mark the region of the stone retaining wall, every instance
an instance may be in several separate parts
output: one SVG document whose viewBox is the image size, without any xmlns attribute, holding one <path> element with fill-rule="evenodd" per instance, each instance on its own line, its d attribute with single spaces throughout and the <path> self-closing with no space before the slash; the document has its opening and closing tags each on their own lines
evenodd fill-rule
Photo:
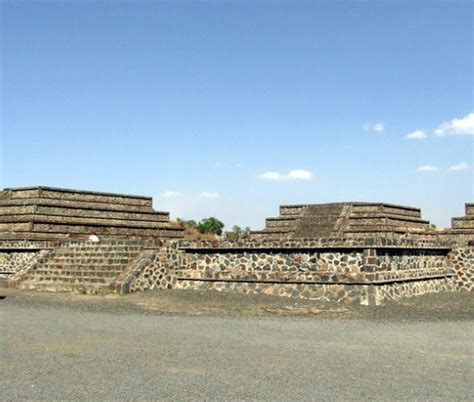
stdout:
<svg viewBox="0 0 474 402">
<path fill-rule="evenodd" d="M 169 242 L 155 251 L 155 255 L 140 270 L 129 274 L 127 285 L 121 288 L 122 292 L 166 287 L 178 289 L 193 289 L 259 293 L 291 297 L 308 298 L 349 303 L 378 304 L 388 300 L 442 291 L 454 290 L 454 272 L 448 255 L 450 248 L 438 242 L 398 238 L 371 239 L 338 239 L 263 241 L 256 240 L 235 242 Z"/>
<path fill-rule="evenodd" d="M 442 291 L 459 290 L 472 290 L 474 259 L 474 247 L 447 245 L 438 241 L 393 237 L 382 238 L 363 238 L 300 240 L 282 240 L 202 241 L 191 242 L 181 241 L 106 240 L 96 244 L 85 242 L 16 242 L 4 243 L 3 252 L 9 254 L 19 267 L 27 267 L 28 274 L 16 275 L 17 279 L 13 285 L 30 289 L 64 290 L 77 288 L 94 291 L 99 289 L 125 293 L 161 288 L 184 289 L 206 289 L 318 299 L 348 303 L 379 304 L 384 301 Z M 49 250 L 50 256 L 38 260 L 32 269 L 31 262 L 41 250 Z"/>
</svg>

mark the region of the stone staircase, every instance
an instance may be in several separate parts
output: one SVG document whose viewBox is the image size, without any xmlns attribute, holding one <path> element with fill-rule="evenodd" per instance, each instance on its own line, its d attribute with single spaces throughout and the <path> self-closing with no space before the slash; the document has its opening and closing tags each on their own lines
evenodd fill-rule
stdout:
<svg viewBox="0 0 474 402">
<path fill-rule="evenodd" d="M 144 242 L 129 240 L 109 240 L 97 244 L 88 242 L 70 243 L 50 251 L 48 257 L 34 265 L 24 272 L 19 273 L 9 281 L 9 286 L 21 289 L 51 291 L 77 291 L 87 293 L 102 293 L 112 291 L 114 283 L 124 271 L 128 269 L 139 256 L 144 247 Z"/>
</svg>

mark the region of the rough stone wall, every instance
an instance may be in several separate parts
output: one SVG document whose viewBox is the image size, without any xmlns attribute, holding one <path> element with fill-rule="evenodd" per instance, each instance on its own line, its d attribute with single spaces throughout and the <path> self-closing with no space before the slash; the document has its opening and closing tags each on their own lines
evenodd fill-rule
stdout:
<svg viewBox="0 0 474 402">
<path fill-rule="evenodd" d="M 191 242 L 179 241 L 162 241 L 111 240 L 94 245 L 87 242 L 70 242 L 51 249 L 49 258 L 45 258 L 21 278 L 27 288 L 35 288 L 42 284 L 47 285 L 48 289 L 80 286 L 85 289 L 94 289 L 101 286 L 120 293 L 134 292 L 160 288 L 229 290 L 244 293 L 260 293 L 291 297 L 310 298 L 348 303 L 375 304 L 388 300 L 454 289 L 472 290 L 474 247 L 462 247 L 454 248 L 435 241 L 392 237 L 394 238 L 365 238 L 302 240 L 247 240 L 234 242 L 204 241 Z M 33 246 L 25 251 L 32 254 Z M 457 272 L 456 279 L 453 266 Z"/>
<path fill-rule="evenodd" d="M 171 242 L 158 249 L 144 250 L 134 264 L 124 271 L 113 286 L 116 292 L 121 293 L 125 293 L 142 291 L 156 289 L 170 289 L 176 287 L 177 280 L 175 272 L 179 264 L 178 261 L 180 254 L 177 248 L 177 243 L 171 243 Z"/>
<path fill-rule="evenodd" d="M 450 258 L 457 274 L 455 285 L 456 285 L 456 290 L 463 291 L 474 291 L 474 245 L 471 246 L 459 247 L 455 247 L 450 254 Z"/>
<path fill-rule="evenodd" d="M 19 271 L 28 266 L 38 255 L 41 250 L 48 249 L 54 245 L 49 242 L 40 241 L 40 242 L 17 240 L 0 240 L 0 277 L 7 278 L 15 274 Z"/>
<path fill-rule="evenodd" d="M 453 290 L 454 274 L 447 256 L 450 249 L 436 242 L 401 239 L 384 239 L 309 240 L 222 242 L 169 242 L 150 255 L 127 274 L 120 291 L 138 291 L 156 288 L 196 289 L 240 292 L 316 299 L 348 303 L 377 304 L 387 300 L 441 291 Z"/>
<path fill-rule="evenodd" d="M 181 289 L 196 290 L 205 290 L 228 291 L 246 294 L 257 294 L 272 295 L 284 297 L 314 299 L 324 301 L 333 301 L 348 304 L 354 303 L 368 305 L 370 296 L 369 285 L 324 284 L 288 283 L 243 282 L 233 282 L 229 281 L 225 282 L 192 281 L 186 280 L 178 281 L 177 288 Z"/>
<path fill-rule="evenodd" d="M 0 254 L 0 277 L 7 277 L 19 271 L 29 263 L 36 257 L 39 252 L 35 251 L 24 252 L 26 251 L 18 252 L 2 251 Z"/>
<path fill-rule="evenodd" d="M 433 279 L 389 284 L 374 287 L 374 304 L 378 305 L 389 300 L 395 300 L 428 294 L 451 291 L 455 290 L 455 284 L 456 278 L 452 277 L 450 278 Z"/>
<path fill-rule="evenodd" d="M 259 250 L 253 250 L 221 252 L 212 249 L 207 252 L 194 252 L 190 250 L 186 250 L 181 259 L 181 263 L 175 272 L 179 280 L 192 279 L 222 281 L 255 281 L 278 282 L 339 282 L 345 279 L 352 273 L 357 274 L 361 272 L 363 254 L 359 251 L 351 250 L 346 252 L 334 251 L 327 251 Z"/>
</svg>

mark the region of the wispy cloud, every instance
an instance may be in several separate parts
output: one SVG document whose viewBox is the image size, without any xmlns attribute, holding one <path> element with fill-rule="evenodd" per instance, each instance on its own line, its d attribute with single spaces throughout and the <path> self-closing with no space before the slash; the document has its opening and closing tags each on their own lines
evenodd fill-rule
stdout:
<svg viewBox="0 0 474 402">
<path fill-rule="evenodd" d="M 469 165 L 465 162 L 460 162 L 460 163 L 450 166 L 449 171 L 462 171 L 467 170 L 469 169 Z"/>
<path fill-rule="evenodd" d="M 176 198 L 181 196 L 182 194 L 180 192 L 172 191 L 167 191 L 162 195 L 166 198 Z"/>
<path fill-rule="evenodd" d="M 214 164 L 214 168 L 219 168 L 223 166 L 223 163 L 220 161 L 216 161 Z"/>
<path fill-rule="evenodd" d="M 456 135 L 474 135 L 474 112 L 467 115 L 466 117 L 445 122 L 439 125 L 434 131 L 437 136 Z"/>
<path fill-rule="evenodd" d="M 286 174 L 282 174 L 278 172 L 270 171 L 260 174 L 256 177 L 261 180 L 278 181 L 297 181 L 297 180 L 301 181 L 310 180 L 314 177 L 312 172 L 300 169 L 290 171 Z"/>
<path fill-rule="evenodd" d="M 416 168 L 416 171 L 419 172 L 435 172 L 439 171 L 439 168 L 431 165 L 424 165 Z"/>
<path fill-rule="evenodd" d="M 413 132 L 408 134 L 405 138 L 411 140 L 418 140 L 427 138 L 427 134 L 422 130 L 417 130 Z"/>
<path fill-rule="evenodd" d="M 385 126 L 383 122 L 371 123 L 370 122 L 365 124 L 364 125 L 363 127 L 365 131 L 383 132 L 385 130 Z"/>
<path fill-rule="evenodd" d="M 204 198 L 210 200 L 214 200 L 220 198 L 220 194 L 216 192 L 203 192 L 198 195 L 202 198 Z"/>
</svg>

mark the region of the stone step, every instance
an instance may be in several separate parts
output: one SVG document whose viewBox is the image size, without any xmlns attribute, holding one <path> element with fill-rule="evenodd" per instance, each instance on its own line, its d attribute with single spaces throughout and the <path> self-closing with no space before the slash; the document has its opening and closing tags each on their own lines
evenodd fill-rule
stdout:
<svg viewBox="0 0 474 402">
<path fill-rule="evenodd" d="M 75 190 L 47 187 L 24 187 L 26 188 L 4 189 L 4 194 L 0 198 L 16 199 L 39 198 L 46 198 L 85 202 L 99 202 L 103 203 L 127 205 L 146 206 L 152 207 L 152 197 L 147 197 L 130 195 L 89 191 Z"/>
<path fill-rule="evenodd" d="M 298 222 L 298 219 L 294 218 L 267 218 L 266 221 L 266 227 L 270 228 L 271 227 L 292 227 L 294 228 Z"/>
<path fill-rule="evenodd" d="M 367 233 L 371 232 L 375 233 L 382 232 L 382 233 L 387 232 L 387 233 L 392 232 L 396 232 L 403 233 L 401 232 L 420 233 L 426 233 L 426 228 L 407 227 L 403 227 L 391 225 L 379 225 L 375 226 L 359 225 L 354 225 L 343 229 L 343 233 Z"/>
<path fill-rule="evenodd" d="M 5 230 L 6 231 L 0 232 L 0 241 L 4 241 L 8 240 L 11 241 L 15 240 L 20 241 L 18 240 L 24 241 L 22 240 L 35 241 L 57 241 L 61 242 L 70 239 L 70 235 L 65 233 L 47 233 L 37 232 L 33 233 L 9 231 Z"/>
<path fill-rule="evenodd" d="M 69 237 L 80 236 L 87 236 L 91 234 L 126 237 L 131 236 L 142 237 L 182 238 L 184 229 L 168 225 L 159 229 L 134 227 L 122 225 L 118 226 L 76 225 L 60 224 L 52 223 L 48 224 L 42 223 L 24 223 L 0 223 L 0 232 L 9 232 L 20 238 L 22 232 L 36 233 L 43 234 L 56 234 L 61 235 L 67 232 Z"/>
<path fill-rule="evenodd" d="M 430 222 L 419 217 L 407 215 L 403 215 L 397 214 L 380 212 L 372 213 L 362 213 L 358 212 L 356 213 L 352 213 L 348 218 L 352 220 L 363 219 L 391 219 L 400 221 L 405 222 L 420 222 L 428 224 Z"/>
<path fill-rule="evenodd" d="M 69 267 L 70 268 L 74 267 L 77 269 L 87 270 L 88 269 L 92 269 L 95 267 L 101 267 L 101 269 L 120 269 L 127 266 L 129 262 L 134 259 L 130 259 L 125 263 L 108 263 L 106 260 L 102 263 L 87 263 L 75 262 L 73 261 L 68 263 L 62 261 L 58 262 L 52 261 L 48 261 L 44 263 L 38 268 L 53 269 L 57 269 Z"/>
<path fill-rule="evenodd" d="M 23 281 L 18 284 L 18 289 L 27 290 L 43 291 L 54 292 L 82 292 L 90 294 L 103 293 L 111 293 L 112 291 L 110 288 L 110 283 L 71 283 L 49 282 L 41 282 L 41 283 L 29 281 Z"/>
<path fill-rule="evenodd" d="M 398 215 L 404 216 L 408 216 L 421 218 L 421 210 L 418 208 L 409 207 L 392 204 L 380 203 L 352 203 L 351 214 L 378 213 Z"/>
<path fill-rule="evenodd" d="M 13 214 L 11 215 L 0 215 L 0 223 L 32 223 L 55 224 L 80 225 L 85 226 L 89 225 L 102 226 L 141 228 L 152 229 L 150 228 L 163 229 L 169 228 L 174 230 L 177 226 L 165 221 L 148 221 L 126 220 L 110 218 L 105 218 L 81 216 L 82 217 L 68 216 L 45 215 L 39 214 Z"/>
<path fill-rule="evenodd" d="M 126 255 L 132 253 L 137 253 L 141 251 L 142 247 L 112 246 L 100 246 L 100 244 L 94 247 L 85 245 L 77 247 L 72 245 L 70 248 L 60 248 L 55 251 L 56 256 L 63 256 L 79 254 L 82 255 L 99 255 L 103 254 Z"/>
<path fill-rule="evenodd" d="M 358 221 L 362 222 L 366 222 L 368 223 L 372 221 L 382 220 L 386 221 L 395 222 L 408 223 L 406 224 L 419 223 L 424 224 L 429 226 L 429 221 L 416 217 L 408 216 L 404 216 L 392 214 L 374 213 L 369 214 L 359 215 L 351 215 L 348 219 L 349 223 Z"/>
<path fill-rule="evenodd" d="M 289 233 L 294 231 L 294 229 L 290 227 L 267 227 L 262 230 L 258 231 L 253 231 L 252 233 L 258 234 L 273 233 Z"/>
<path fill-rule="evenodd" d="M 169 216 L 169 212 L 156 211 L 150 206 L 115 204 L 100 202 L 87 202 L 61 199 L 43 198 L 17 198 L 13 199 L 7 198 L 0 198 L 0 207 L 11 207 L 32 206 L 37 205 L 53 207 L 72 208 L 76 208 L 90 210 L 117 211 L 121 212 L 150 213 L 160 214 Z"/>
<path fill-rule="evenodd" d="M 66 255 L 57 254 L 53 255 L 47 262 L 52 261 L 52 262 L 57 261 L 62 261 L 67 262 L 76 261 L 80 262 L 81 261 L 87 262 L 94 261 L 112 261 L 119 262 L 132 259 L 139 255 L 139 252 L 130 253 L 118 255 L 112 252 L 108 255 L 105 254 L 101 255 L 83 255 L 79 253 L 75 254 L 64 254 Z"/>
<path fill-rule="evenodd" d="M 457 218 L 452 218 L 452 228 L 455 229 L 474 229 L 474 217 L 461 217 Z"/>
<path fill-rule="evenodd" d="M 119 276 L 123 272 L 124 268 L 120 270 L 105 270 L 83 271 L 69 269 L 61 270 L 55 270 L 39 269 L 34 271 L 34 273 L 27 275 L 26 278 L 27 280 L 31 280 L 44 277 L 51 278 L 67 278 L 71 279 L 78 278 L 76 279 L 91 278 L 115 278 Z"/>
<path fill-rule="evenodd" d="M 138 212 L 134 212 L 94 209 L 90 209 L 71 207 L 65 207 L 42 205 L 34 204 L 36 205 L 0 205 L 0 216 L 21 216 L 41 215 L 62 217 L 73 218 L 80 218 L 109 219 L 129 221 L 162 222 L 169 222 L 169 214 L 154 211 Z"/>
<path fill-rule="evenodd" d="M 120 273 L 115 274 L 111 276 L 111 275 L 102 276 L 91 273 L 83 275 L 71 275 L 56 273 L 51 274 L 47 274 L 29 275 L 26 277 L 26 281 L 43 282 L 49 281 L 58 283 L 62 282 L 67 283 L 108 283 L 112 282 L 116 278 L 120 276 Z"/>
<path fill-rule="evenodd" d="M 283 205 L 279 207 L 280 212 L 280 216 L 285 217 L 290 217 L 288 216 L 297 217 L 302 216 L 306 207 L 306 205 Z"/>
</svg>

